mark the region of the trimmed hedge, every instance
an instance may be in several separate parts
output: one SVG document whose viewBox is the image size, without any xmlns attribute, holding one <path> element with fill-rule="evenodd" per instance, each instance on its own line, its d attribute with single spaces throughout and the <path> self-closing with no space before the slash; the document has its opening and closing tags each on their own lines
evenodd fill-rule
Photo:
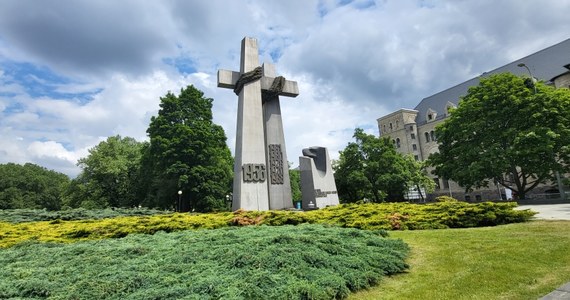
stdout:
<svg viewBox="0 0 570 300">
<path fill-rule="evenodd" d="M 82 242 L 69 245 L 26 243 L 7 249 L 0 250 L 0 298 L 101 299 L 344 299 L 350 292 L 366 288 L 378 282 L 384 276 L 405 271 L 408 267 L 404 260 L 410 250 L 403 241 L 383 238 L 384 232 L 365 231 L 318 225 L 305 224 L 298 226 L 252 226 L 147 235 L 134 234 L 122 239 Z"/>
</svg>

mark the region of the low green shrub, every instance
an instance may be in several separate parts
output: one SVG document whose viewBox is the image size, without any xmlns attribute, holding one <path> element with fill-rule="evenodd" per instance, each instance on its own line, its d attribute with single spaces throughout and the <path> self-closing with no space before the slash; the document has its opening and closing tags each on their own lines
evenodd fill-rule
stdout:
<svg viewBox="0 0 570 300">
<path fill-rule="evenodd" d="M 160 231 L 173 232 L 194 229 L 212 229 L 233 226 L 266 225 L 273 226 L 307 224 L 324 224 L 348 228 L 355 228 L 369 230 L 405 230 L 459 228 L 490 226 L 527 221 L 536 213 L 529 211 L 514 210 L 515 202 L 498 203 L 487 202 L 477 203 L 469 203 L 458 201 L 445 201 L 428 204 L 388 203 L 347 204 L 306 212 L 284 211 L 245 211 L 241 210 L 231 213 L 188 214 L 176 213 L 163 215 L 118 217 L 96 220 L 63 221 L 59 219 L 50 221 L 19 223 L 0 223 L 0 247 L 9 247 L 27 240 L 33 240 L 69 243 L 81 240 L 86 240 L 123 237 L 135 233 L 153 234 Z"/>
<path fill-rule="evenodd" d="M 326 226 L 305 224 L 297 226 L 252 226 L 148 235 L 134 234 L 119 240 L 90 241 L 71 244 L 39 244 L 31 242 L 0 251 L 0 298 L 111 299 L 343 299 L 352 291 L 367 288 L 376 283 L 384 276 L 405 271 L 408 267 L 405 262 L 409 249 L 401 240 L 386 239 L 377 232 Z"/>
<path fill-rule="evenodd" d="M 81 208 L 73 209 L 57 211 L 51 211 L 39 209 L 18 209 L 0 210 L 0 222 L 16 223 L 40 221 L 75 220 L 102 219 L 129 216 L 147 216 L 163 214 L 170 214 L 173 212 L 169 211 L 157 210 L 145 208 L 114 208 L 89 210 Z"/>
</svg>

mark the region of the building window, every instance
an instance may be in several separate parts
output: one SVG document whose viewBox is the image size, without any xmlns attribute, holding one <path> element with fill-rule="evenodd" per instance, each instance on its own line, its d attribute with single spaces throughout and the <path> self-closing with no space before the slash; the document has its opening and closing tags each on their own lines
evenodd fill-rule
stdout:
<svg viewBox="0 0 570 300">
<path fill-rule="evenodd" d="M 413 151 L 417 151 L 417 145 L 416 144 L 412 144 L 412 147 Z"/>
<path fill-rule="evenodd" d="M 386 126 L 384 123 L 383 128 L 383 132 L 386 133 L 387 131 L 386 130 Z"/>
<path fill-rule="evenodd" d="M 481 199 L 481 195 L 477 195 L 475 196 L 476 200 L 476 201 L 480 202 L 482 198 Z"/>
<path fill-rule="evenodd" d="M 389 123 L 389 127 L 392 132 L 393 129 L 393 124 L 391 123 Z"/>
<path fill-rule="evenodd" d="M 430 132 L 430 136 L 432 141 L 436 141 L 435 134 L 433 130 Z"/>
<path fill-rule="evenodd" d="M 426 143 L 430 142 L 430 137 L 428 132 L 426 132 L 424 133 L 425 137 Z"/>
<path fill-rule="evenodd" d="M 414 130 L 414 126 L 412 124 L 410 127 L 410 131 L 413 131 Z"/>
<path fill-rule="evenodd" d="M 400 128 L 399 127 L 399 122 L 400 121 L 396 120 L 396 129 Z"/>
<path fill-rule="evenodd" d="M 465 195 L 465 201 L 471 201 L 471 199 L 470 195 Z"/>
<path fill-rule="evenodd" d="M 400 140 L 398 137 L 396 140 L 396 148 L 400 148 L 401 145 Z"/>
<path fill-rule="evenodd" d="M 419 156 L 418 155 L 414 155 L 414 159 L 417 161 L 419 161 Z"/>
<path fill-rule="evenodd" d="M 432 120 L 433 118 L 433 114 L 429 113 L 431 114 L 428 114 L 428 120 Z"/>
<path fill-rule="evenodd" d="M 415 140 L 415 133 L 411 133 L 411 139 L 414 140 Z"/>
</svg>

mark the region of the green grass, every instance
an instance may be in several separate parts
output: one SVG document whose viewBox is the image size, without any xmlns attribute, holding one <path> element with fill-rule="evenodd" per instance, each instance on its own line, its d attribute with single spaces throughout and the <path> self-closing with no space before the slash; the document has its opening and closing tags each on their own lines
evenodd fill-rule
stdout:
<svg viewBox="0 0 570 300">
<path fill-rule="evenodd" d="M 480 228 L 412 231 L 395 231 L 390 233 L 391 237 L 401 238 L 413 249 L 408 263 L 412 266 L 408 273 L 387 278 L 374 288 L 351 295 L 351 299 L 536 299 L 549 293 L 559 286 L 570 280 L 570 221 L 532 221 L 532 222 Z"/>
<path fill-rule="evenodd" d="M 372 231 L 306 224 L 297 226 L 262 226 L 232 227 L 219 229 L 184 231 L 173 233 L 159 232 L 153 235 L 133 234 L 124 238 L 77 242 L 72 244 L 27 242 L 0 251 L 0 299 L 228 299 L 326 299 L 345 298 L 350 292 L 364 288 L 376 283 L 385 275 L 401 272 L 408 267 L 404 261 L 409 250 L 402 241 L 383 237 L 386 231 Z"/>
</svg>

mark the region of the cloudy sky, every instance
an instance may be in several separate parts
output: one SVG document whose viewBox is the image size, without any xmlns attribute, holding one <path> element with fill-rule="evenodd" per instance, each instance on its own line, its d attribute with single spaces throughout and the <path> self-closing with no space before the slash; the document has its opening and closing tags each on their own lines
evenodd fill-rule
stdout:
<svg viewBox="0 0 570 300">
<path fill-rule="evenodd" d="M 299 83 L 300 95 L 296 98 L 282 98 L 282 112 L 289 160 L 297 163 L 302 148 L 318 145 L 328 147 L 333 159 L 346 146 L 357 126 L 377 135 L 376 118 L 400 108 L 413 108 L 423 98 L 544 48 L 570 38 L 570 0 L 480 0 L 474 1 L 362 0 L 192 0 L 89 0 L 66 1 L 58 0 L 1 0 L 0 5 L 0 162 L 33 163 L 74 176 L 78 174 L 77 159 L 86 156 L 88 149 L 112 135 L 131 136 L 141 141 L 147 139 L 146 132 L 151 116 L 156 115 L 161 96 L 192 84 L 214 99 L 214 120 L 226 130 L 229 146 L 234 151 L 237 99 L 231 90 L 216 88 L 217 69 L 239 70 L 240 42 L 245 35 L 257 38 L 260 50 L 260 62 L 276 63 L 277 73 Z"/>
</svg>

